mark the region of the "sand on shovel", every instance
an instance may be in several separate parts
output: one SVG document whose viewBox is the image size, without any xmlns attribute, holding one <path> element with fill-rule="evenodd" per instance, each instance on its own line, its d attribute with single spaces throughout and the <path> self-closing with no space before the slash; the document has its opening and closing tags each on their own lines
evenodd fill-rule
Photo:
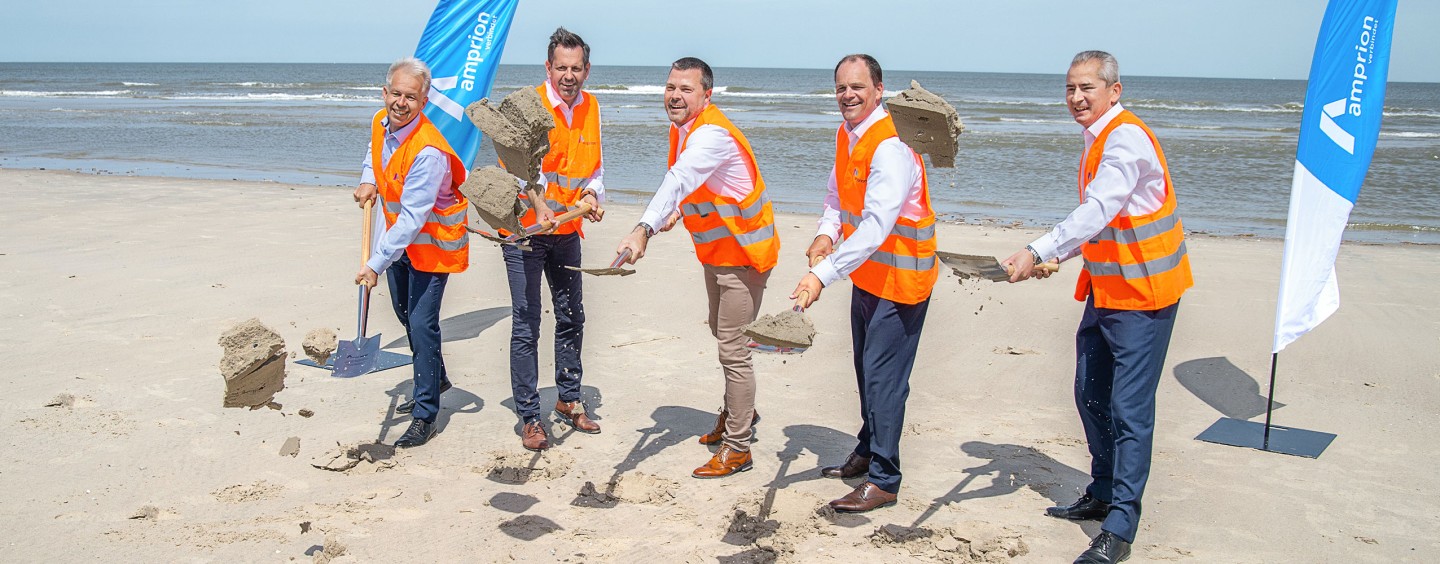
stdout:
<svg viewBox="0 0 1440 564">
<path fill-rule="evenodd" d="M 802 311 L 788 310 L 774 315 L 763 315 L 746 327 L 744 333 L 759 344 L 780 347 L 808 348 L 812 345 L 816 331 L 814 325 Z"/>
<path fill-rule="evenodd" d="M 317 364 L 323 366 L 336 349 L 338 345 L 338 336 L 335 330 L 328 328 L 319 328 L 309 331 L 302 342 L 302 349 L 308 357 Z"/>
<path fill-rule="evenodd" d="M 958 137 L 964 129 L 957 111 L 941 97 L 922 88 L 918 82 L 912 80 L 910 87 L 886 101 L 886 107 L 890 113 L 898 136 L 917 153 L 930 155 L 932 166 L 943 168 L 953 168 L 958 150 Z"/>
<path fill-rule="evenodd" d="M 259 407 L 270 403 L 276 393 L 284 389 L 286 357 L 284 340 L 278 333 L 262 324 L 258 319 L 252 318 L 239 324 L 222 334 L 218 342 L 224 349 L 219 368 L 226 385 L 223 407 Z"/>
<path fill-rule="evenodd" d="M 519 184 L 514 176 L 499 167 L 488 166 L 473 170 L 459 189 L 483 221 L 494 229 L 502 229 L 517 233 L 524 230 L 520 220 L 525 210 L 518 197 Z"/>
</svg>

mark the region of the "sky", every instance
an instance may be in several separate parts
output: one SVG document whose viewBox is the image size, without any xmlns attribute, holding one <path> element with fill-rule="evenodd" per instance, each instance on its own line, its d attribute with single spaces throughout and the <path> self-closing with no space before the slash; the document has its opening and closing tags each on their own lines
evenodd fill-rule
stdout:
<svg viewBox="0 0 1440 564">
<path fill-rule="evenodd" d="M 697 56 L 718 67 L 831 68 L 844 53 L 865 52 L 874 55 L 886 69 L 1062 74 L 1077 51 L 1102 48 L 1118 56 L 1123 75 L 1305 79 L 1326 2 L 1322 0 L 1112 0 L 1088 3 L 1053 0 L 891 0 L 887 2 L 844 0 L 738 0 L 690 3 L 631 0 L 520 0 L 501 64 L 543 64 L 549 33 L 562 24 L 591 43 L 593 65 L 665 65 L 682 56 Z M 10 3 L 6 10 L 6 33 L 0 35 L 0 62 L 260 62 L 385 63 L 413 51 L 436 0 L 72 0 Z M 1440 1 L 1435 0 L 1400 1 L 1390 68 L 1391 81 L 1440 82 Z"/>
</svg>

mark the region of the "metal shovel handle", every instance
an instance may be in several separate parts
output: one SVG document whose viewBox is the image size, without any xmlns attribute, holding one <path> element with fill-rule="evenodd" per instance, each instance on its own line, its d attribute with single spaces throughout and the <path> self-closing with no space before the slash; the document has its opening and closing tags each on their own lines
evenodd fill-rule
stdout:
<svg viewBox="0 0 1440 564">
<path fill-rule="evenodd" d="M 619 253 L 612 263 L 610 264 L 609 268 L 618 268 L 622 266 L 631 255 L 630 249 L 625 249 L 623 252 Z"/>
</svg>

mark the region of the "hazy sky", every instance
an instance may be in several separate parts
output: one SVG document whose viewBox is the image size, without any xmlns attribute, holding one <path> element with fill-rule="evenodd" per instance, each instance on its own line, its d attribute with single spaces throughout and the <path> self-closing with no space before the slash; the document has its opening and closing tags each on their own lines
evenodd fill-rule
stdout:
<svg viewBox="0 0 1440 564">
<path fill-rule="evenodd" d="M 542 63 L 548 34 L 561 24 L 584 36 L 592 47 L 594 65 L 665 65 L 683 55 L 699 56 L 716 66 L 830 68 L 843 53 L 869 52 L 888 69 L 1062 73 L 1073 53 L 1086 49 L 1107 49 L 1120 59 L 1123 74 L 1143 75 L 1303 79 L 1307 73 L 1325 0 L 1120 0 L 1081 2 L 1052 0 L 974 1 L 902 0 L 860 2 L 852 0 L 741 0 L 685 3 L 630 0 L 551 1 L 521 0 L 502 63 Z M 435 0 L 70 0 L 8 3 L 4 34 L 0 34 L 0 61 L 199 62 L 385 62 L 412 52 Z M 1391 81 L 1440 82 L 1440 0 L 1402 0 L 1399 5 L 1391 65 Z"/>
</svg>

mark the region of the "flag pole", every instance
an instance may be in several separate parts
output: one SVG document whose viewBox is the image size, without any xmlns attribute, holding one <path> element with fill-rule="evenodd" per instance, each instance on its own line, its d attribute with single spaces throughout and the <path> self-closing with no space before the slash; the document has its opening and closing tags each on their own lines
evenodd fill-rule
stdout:
<svg viewBox="0 0 1440 564">
<path fill-rule="evenodd" d="M 1278 362 L 1278 351 L 1272 354 L 1272 363 L 1270 373 L 1269 391 L 1267 395 L 1267 406 L 1262 445 L 1261 450 L 1269 451 L 1269 444 L 1271 427 L 1271 417 L 1273 412 L 1274 400 L 1273 402 L 1276 377 L 1276 370 Z"/>
</svg>

